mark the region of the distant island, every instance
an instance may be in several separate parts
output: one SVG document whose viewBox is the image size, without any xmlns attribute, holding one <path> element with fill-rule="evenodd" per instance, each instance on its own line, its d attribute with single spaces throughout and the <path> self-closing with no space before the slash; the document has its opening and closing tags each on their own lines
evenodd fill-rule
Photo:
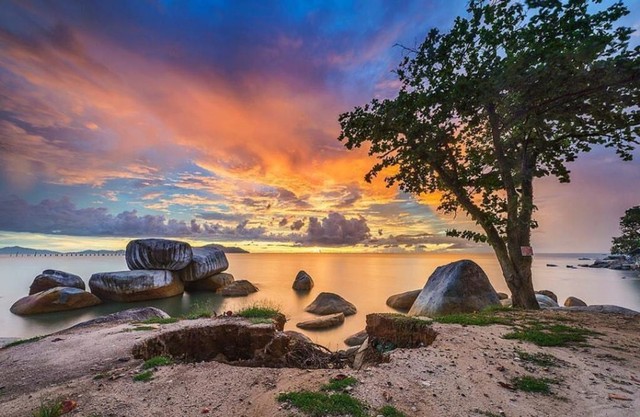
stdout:
<svg viewBox="0 0 640 417">
<path fill-rule="evenodd" d="M 81 251 L 63 252 L 41 249 L 27 248 L 19 246 L 13 246 L 0 248 L 0 255 L 19 256 L 124 256 L 126 250 L 95 250 L 89 249 Z M 250 253 L 246 250 L 238 247 L 228 247 L 218 244 L 209 244 L 205 247 L 214 247 L 220 249 L 226 253 Z"/>
</svg>

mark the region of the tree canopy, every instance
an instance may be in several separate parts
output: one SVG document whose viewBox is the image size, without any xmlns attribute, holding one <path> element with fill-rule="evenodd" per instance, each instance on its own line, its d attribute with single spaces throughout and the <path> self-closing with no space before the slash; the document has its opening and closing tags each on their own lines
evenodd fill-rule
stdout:
<svg viewBox="0 0 640 417">
<path fill-rule="evenodd" d="M 611 249 L 611 253 L 616 254 L 627 254 L 640 249 L 640 206 L 634 206 L 634 207 L 627 209 L 624 216 L 620 219 L 620 227 L 622 235 L 618 237 L 614 237 L 612 241 L 613 245 Z"/>
<path fill-rule="evenodd" d="M 388 185 L 397 184 L 401 190 L 417 194 L 438 192 L 442 196 L 438 209 L 446 213 L 466 212 L 479 227 L 473 230 L 450 230 L 448 234 L 489 243 L 495 251 L 517 307 L 537 308 L 531 281 L 531 257 L 523 256 L 522 247 L 530 246 L 531 229 L 536 227 L 533 180 L 545 176 L 555 176 L 562 182 L 569 182 L 571 174 L 566 164 L 597 145 L 613 148 L 622 159 L 629 160 L 640 135 L 640 48 L 628 47 L 632 28 L 614 25 L 628 10 L 621 2 L 595 10 L 592 4 L 600 2 L 585 0 L 545 0 L 505 1 L 471 0 L 468 6 L 468 16 L 456 18 L 450 31 L 444 34 L 433 28 L 418 48 L 405 48 L 407 54 L 396 71 L 402 85 L 396 98 L 372 101 L 340 116 L 341 132 L 339 139 L 350 149 L 367 145 L 369 154 L 379 158 L 366 177 L 368 181 L 382 172 Z"/>
</svg>

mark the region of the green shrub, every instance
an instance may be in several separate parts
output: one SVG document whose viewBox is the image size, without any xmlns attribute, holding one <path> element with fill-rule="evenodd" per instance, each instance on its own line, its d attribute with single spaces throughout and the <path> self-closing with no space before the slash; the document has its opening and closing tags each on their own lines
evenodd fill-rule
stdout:
<svg viewBox="0 0 640 417">
<path fill-rule="evenodd" d="M 151 370 L 147 370 L 140 373 L 136 374 L 133 378 L 134 381 L 141 382 L 145 382 L 149 381 L 154 378 L 153 377 L 153 373 Z"/>
<path fill-rule="evenodd" d="M 280 307 L 272 302 L 268 301 L 260 301 L 245 307 L 236 313 L 238 316 L 247 318 L 264 319 L 270 319 L 274 318 L 279 314 L 281 314 Z"/>
<path fill-rule="evenodd" d="M 162 366 L 166 366 L 171 364 L 173 363 L 172 359 L 164 356 L 157 356 L 149 359 L 144 362 L 142 366 L 143 369 L 149 369 Z"/>
<path fill-rule="evenodd" d="M 43 401 L 40 405 L 38 409 L 32 413 L 32 417 L 58 417 L 62 415 L 63 408 L 62 401 L 58 400 L 51 400 Z"/>
<path fill-rule="evenodd" d="M 364 403 L 346 394 L 342 393 L 329 394 L 316 392 L 304 391 L 299 392 L 281 393 L 277 399 L 281 402 L 287 402 L 306 414 L 313 417 L 336 416 L 349 415 L 353 417 L 366 417 L 366 407 Z"/>
<path fill-rule="evenodd" d="M 386 417 L 406 417 L 406 415 L 392 406 L 388 405 L 386 405 L 380 409 L 378 413 L 383 416 Z"/>
<path fill-rule="evenodd" d="M 322 391 L 344 391 L 347 387 L 356 385 L 359 382 L 355 378 L 351 377 L 347 377 L 342 379 L 331 379 L 328 384 L 323 385 L 321 388 Z"/>
</svg>

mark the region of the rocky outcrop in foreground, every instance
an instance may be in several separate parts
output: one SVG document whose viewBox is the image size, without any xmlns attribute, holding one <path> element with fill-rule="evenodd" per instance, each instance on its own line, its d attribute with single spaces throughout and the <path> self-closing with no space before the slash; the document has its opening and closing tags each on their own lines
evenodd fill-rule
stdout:
<svg viewBox="0 0 640 417">
<path fill-rule="evenodd" d="M 480 311 L 491 305 L 500 305 L 500 301 L 486 274 L 475 262 L 468 260 L 462 260 L 438 267 L 430 277 L 408 313 L 411 316 L 434 316 L 457 313 L 464 313 Z"/>
</svg>

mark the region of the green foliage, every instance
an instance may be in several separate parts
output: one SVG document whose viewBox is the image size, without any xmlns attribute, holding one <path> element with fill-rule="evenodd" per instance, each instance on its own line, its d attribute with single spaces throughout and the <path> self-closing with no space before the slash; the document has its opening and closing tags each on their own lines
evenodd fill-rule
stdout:
<svg viewBox="0 0 640 417">
<path fill-rule="evenodd" d="M 142 368 L 145 369 L 149 369 L 162 366 L 166 366 L 171 364 L 173 363 L 172 359 L 164 356 L 156 356 L 145 361 L 143 364 Z"/>
<path fill-rule="evenodd" d="M 406 417 L 406 415 L 394 407 L 390 405 L 386 405 L 380 409 L 378 413 L 378 414 L 383 416 L 386 417 Z"/>
<path fill-rule="evenodd" d="M 156 328 L 156 327 L 144 325 L 144 326 L 137 325 L 137 326 L 130 330 L 133 331 L 146 331 L 155 330 Z"/>
<path fill-rule="evenodd" d="M 150 370 L 146 370 L 137 374 L 133 377 L 133 380 L 137 382 L 147 382 L 153 379 L 153 372 Z"/>
<path fill-rule="evenodd" d="M 497 316 L 493 313 L 500 311 L 504 311 L 502 307 L 496 307 L 496 309 L 486 309 L 480 312 L 474 313 L 459 313 L 439 316 L 433 319 L 437 322 L 445 324 L 454 324 L 478 326 L 485 326 L 497 324 L 502 325 L 509 325 L 513 323 L 512 319 Z"/>
<path fill-rule="evenodd" d="M 540 378 L 528 376 L 523 376 L 521 377 L 515 377 L 511 381 L 515 388 L 522 391 L 529 392 L 547 394 L 551 394 L 551 389 L 549 384 L 554 382 L 553 380 L 546 378 Z"/>
<path fill-rule="evenodd" d="M 269 301 L 260 301 L 249 306 L 242 308 L 236 315 L 247 318 L 266 319 L 270 319 L 274 318 L 279 314 L 281 314 L 280 307 L 277 305 Z"/>
<path fill-rule="evenodd" d="M 190 310 L 182 317 L 186 319 L 191 320 L 202 318 L 210 318 L 213 314 L 213 309 L 209 305 L 196 303 L 190 309 Z"/>
<path fill-rule="evenodd" d="M 37 410 L 32 413 L 32 417 L 58 417 L 62 415 L 63 407 L 61 400 L 57 399 L 58 400 L 47 400 L 42 402 Z"/>
<path fill-rule="evenodd" d="M 175 323 L 179 321 L 179 319 L 174 317 L 162 318 L 158 317 L 154 317 L 143 321 L 140 323 L 147 324 L 168 324 Z"/>
<path fill-rule="evenodd" d="M 597 335 L 598 333 L 585 329 L 572 327 L 558 324 L 544 324 L 540 323 L 527 326 L 521 329 L 508 333 L 503 336 L 506 339 L 511 339 L 527 341 L 535 344 L 539 346 L 566 346 L 571 344 L 582 343 L 586 342 L 588 336 Z"/>
<path fill-rule="evenodd" d="M 35 342 L 45 337 L 44 335 L 40 335 L 42 336 L 37 336 L 25 339 L 22 339 L 11 342 L 2 347 L 2 349 L 4 349 L 16 346 L 23 344 Z"/>
<path fill-rule="evenodd" d="M 611 254 L 627 254 L 637 249 L 640 249 L 640 206 L 635 206 L 625 211 L 625 215 L 620 219 L 620 228 L 622 235 L 618 237 L 614 237 L 612 241 L 613 245 L 611 249 Z"/>
<path fill-rule="evenodd" d="M 552 355 L 540 352 L 533 354 L 520 350 L 516 349 L 516 353 L 519 358 L 523 361 L 535 364 L 536 365 L 546 367 L 553 367 L 558 366 L 559 359 Z"/>
<path fill-rule="evenodd" d="M 360 401 L 346 394 L 342 393 L 329 394 L 316 392 L 304 391 L 296 392 L 282 393 L 277 398 L 279 402 L 287 402 L 306 414 L 313 417 L 336 416 L 348 415 L 354 417 L 366 417 L 366 405 Z"/>
<path fill-rule="evenodd" d="M 467 17 L 458 17 L 447 34 L 433 28 L 419 47 L 409 50 L 396 71 L 402 86 L 394 99 L 376 100 L 339 116 L 341 128 L 339 139 L 350 149 L 366 146 L 369 154 L 379 159 L 364 179 L 368 181 L 382 173 L 388 186 L 397 184 L 401 190 L 417 194 L 438 192 L 441 197 L 439 209 L 445 213 L 465 212 L 477 223 L 477 230 L 449 231 L 452 235 L 490 244 L 495 251 L 513 295 L 515 307 L 537 308 L 531 284 L 531 258 L 522 256 L 521 247 L 530 245 L 531 229 L 536 228 L 533 179 L 554 176 L 562 182 L 570 182 L 570 173 L 566 165 L 595 146 L 612 147 L 623 160 L 630 160 L 640 134 L 640 48 L 628 48 L 632 28 L 617 26 L 616 22 L 629 12 L 621 1 L 599 10 L 589 7 L 591 0 L 553 1 L 512 1 L 470 0 Z"/>
<path fill-rule="evenodd" d="M 351 377 L 347 377 L 342 379 L 331 379 L 328 384 L 323 385 L 321 388 L 322 391 L 344 391 L 347 387 L 356 385 L 359 382 L 355 378 Z"/>
</svg>

